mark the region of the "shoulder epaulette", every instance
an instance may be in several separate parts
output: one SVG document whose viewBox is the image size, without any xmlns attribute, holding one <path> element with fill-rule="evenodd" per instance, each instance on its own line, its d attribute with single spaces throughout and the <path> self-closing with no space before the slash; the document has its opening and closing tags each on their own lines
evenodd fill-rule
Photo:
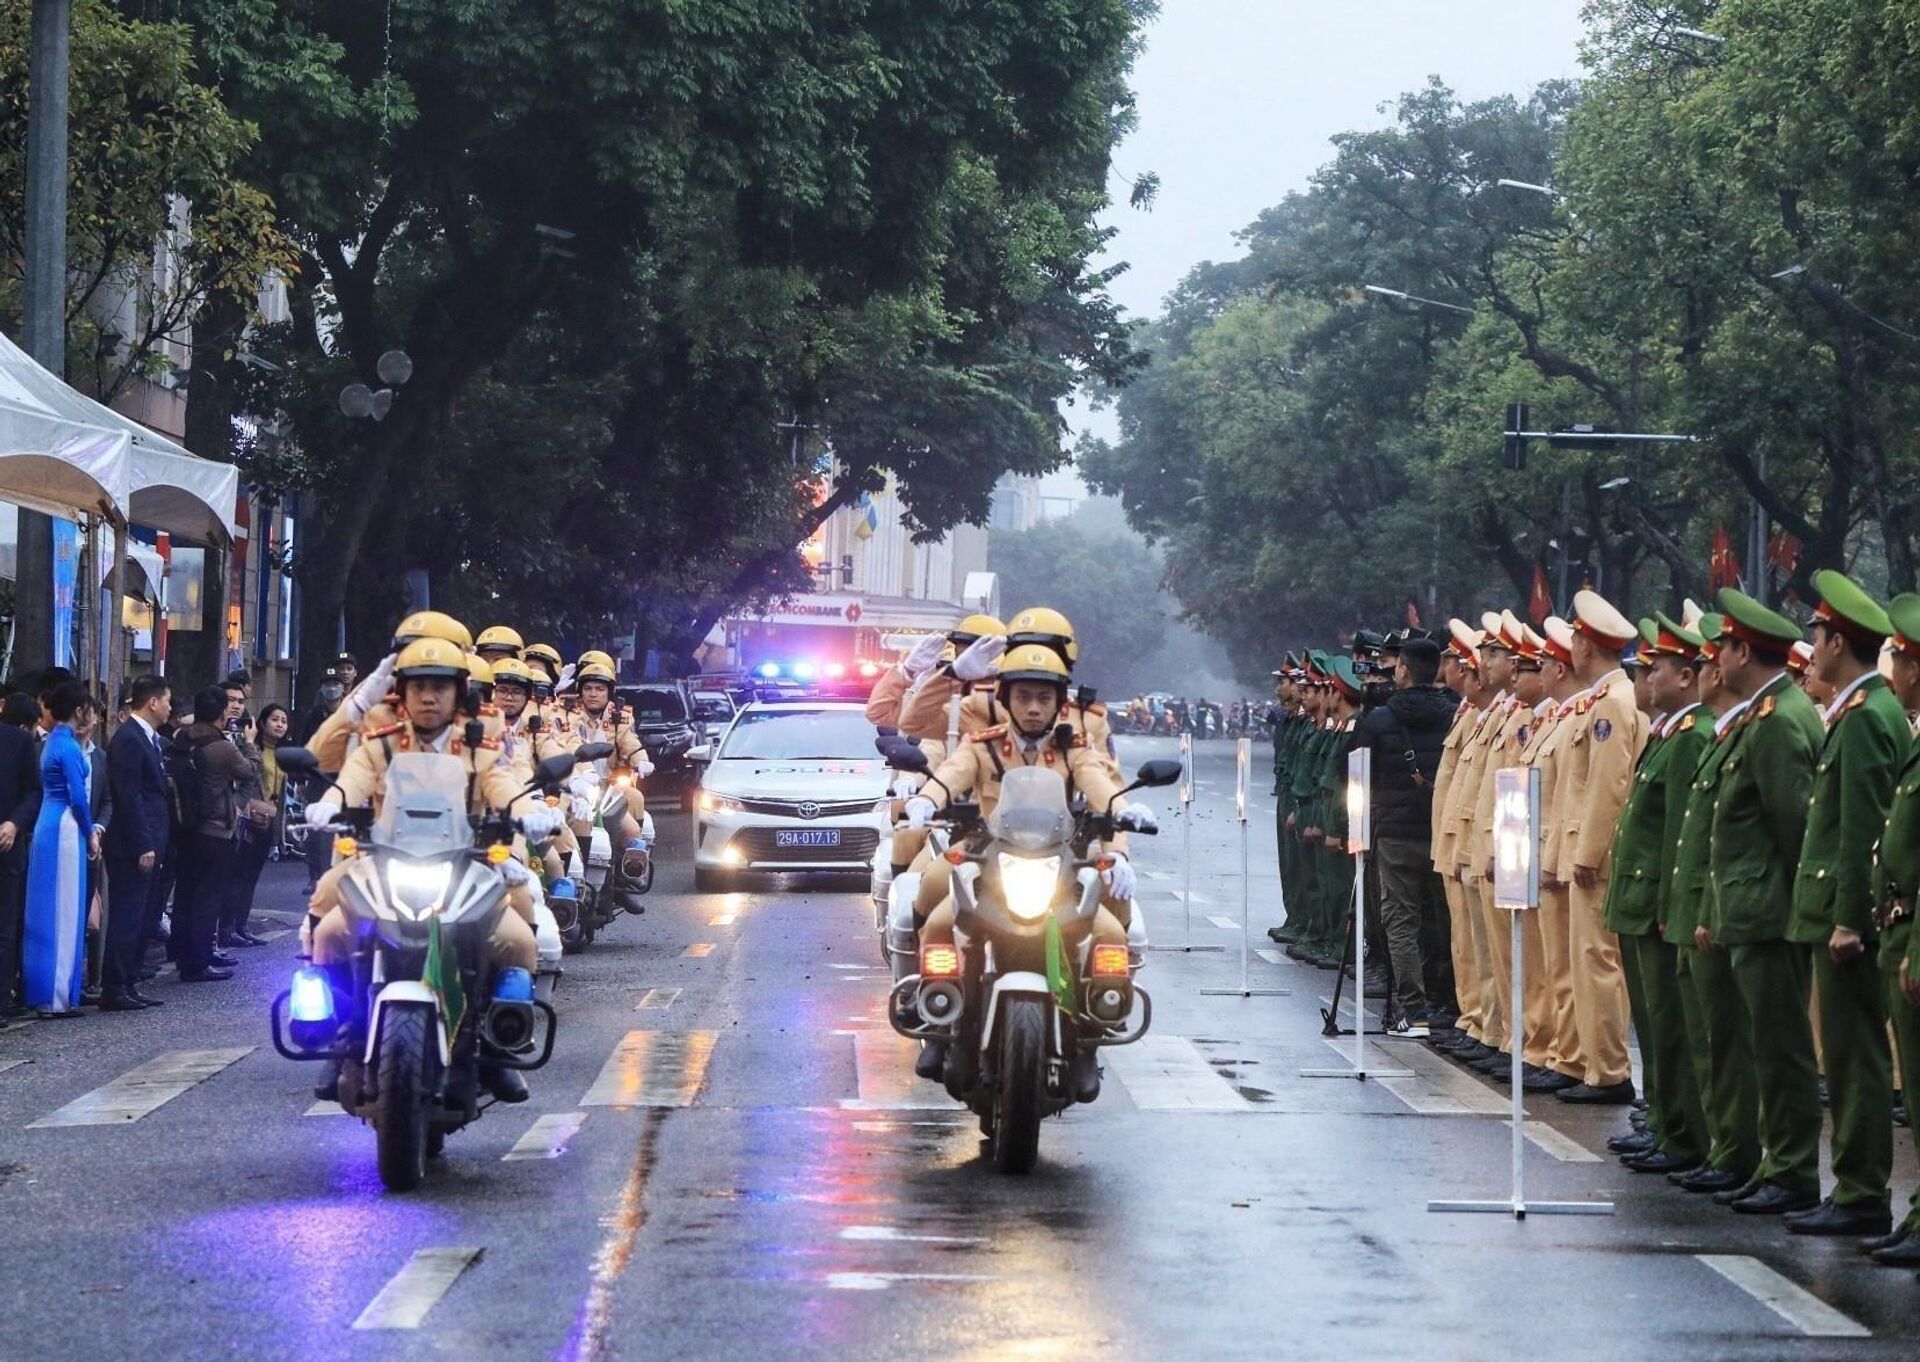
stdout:
<svg viewBox="0 0 1920 1362">
<path fill-rule="evenodd" d="M 1574 701 L 1574 713 L 1580 715 L 1588 713 L 1596 696 L 1589 695 Z"/>
<path fill-rule="evenodd" d="M 484 717 L 495 717 L 501 715 L 501 710 L 495 705 L 491 703 L 482 703 L 478 708 L 478 715 Z"/>
<path fill-rule="evenodd" d="M 1844 706 L 1842 712 L 1848 712 L 1866 703 L 1869 693 L 1865 690 L 1857 690 L 1849 699 Z"/>
<path fill-rule="evenodd" d="M 477 745 L 479 748 L 491 750 L 499 750 L 503 747 L 499 737 L 485 737 Z"/>
<path fill-rule="evenodd" d="M 364 738 L 384 738 L 402 732 L 408 726 L 403 722 L 398 722 L 362 733 Z"/>
<path fill-rule="evenodd" d="M 1770 695 L 1763 700 L 1758 710 L 1757 717 L 1763 719 L 1771 716 L 1775 710 L 1775 697 Z"/>
<path fill-rule="evenodd" d="M 1609 689 L 1610 683 L 1602 683 L 1593 692 L 1591 698 L 1594 701 L 1604 698 L 1607 694 Z"/>
<path fill-rule="evenodd" d="M 1690 731 L 1696 726 L 1697 714 L 1689 712 L 1674 731 L 1676 735 Z"/>
<path fill-rule="evenodd" d="M 969 736 L 968 740 L 974 742 L 989 742 L 1005 735 L 1007 726 L 1001 725 L 979 731 Z"/>
</svg>

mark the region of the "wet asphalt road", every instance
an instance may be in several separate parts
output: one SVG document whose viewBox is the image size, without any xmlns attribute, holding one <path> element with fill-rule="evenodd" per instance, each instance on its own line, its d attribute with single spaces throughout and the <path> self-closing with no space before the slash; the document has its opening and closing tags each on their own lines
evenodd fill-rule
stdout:
<svg viewBox="0 0 1920 1362">
<path fill-rule="evenodd" d="M 1429 1215 L 1428 1198 L 1505 1197 L 1510 1163 L 1505 1094 L 1404 1040 L 1375 1053 L 1414 1076 L 1384 1081 L 1300 1078 L 1300 1068 L 1341 1064 L 1317 1016 L 1332 974 L 1254 955 L 1249 981 L 1289 997 L 1203 996 L 1238 983 L 1241 885 L 1231 743 L 1201 746 L 1194 824 L 1193 939 L 1226 953 L 1155 952 L 1141 981 L 1157 1001 L 1150 1041 L 1111 1056 L 1103 1099 L 1046 1124 L 1036 1173 L 1003 1179 L 984 1164 L 974 1120 L 910 1074 L 912 1050 L 881 1021 L 884 983 L 865 895 L 836 885 L 765 884 L 737 894 L 693 894 L 684 819 L 663 817 L 661 865 L 649 908 L 567 963 L 558 1051 L 525 1107 L 499 1107 L 452 1139 L 423 1191 L 398 1197 L 378 1188 L 370 1132 L 343 1116 L 310 1115 L 312 1071 L 272 1053 L 263 1012 L 291 968 L 293 934 L 246 954 L 232 984 L 156 983 L 167 1007 L 0 1031 L 0 1358 L 822 1358 L 1482 1358 L 1505 1354 L 1592 1358 L 1912 1358 L 1920 1344 L 1920 1282 L 1856 1257 L 1848 1241 L 1805 1242 L 1622 1170 L 1603 1151 L 1625 1115 L 1535 1100 L 1525 1170 L 1532 1199 L 1615 1201 L 1612 1218 Z M 32 1125 L 156 1059 L 186 1086 L 138 1119 L 103 1125 Z M 1182 825 L 1163 797 L 1163 835 L 1136 852 L 1156 943 L 1179 941 Z M 1253 944 L 1278 916 L 1264 747 L 1251 800 Z M 269 866 L 255 930 L 292 927 L 302 876 Z M 1917 1178 L 1904 1131 L 1896 1203 Z M 1127 760 L 1168 754 L 1171 743 L 1132 739 Z"/>
</svg>

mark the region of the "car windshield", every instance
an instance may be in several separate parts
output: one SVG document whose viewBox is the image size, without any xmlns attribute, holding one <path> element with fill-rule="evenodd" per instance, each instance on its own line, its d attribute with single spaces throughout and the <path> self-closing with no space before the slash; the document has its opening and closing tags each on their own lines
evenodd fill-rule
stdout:
<svg viewBox="0 0 1920 1362">
<path fill-rule="evenodd" d="M 694 701 L 695 716 L 704 720 L 730 718 L 734 712 L 732 703 L 725 696 L 696 694 Z"/>
<path fill-rule="evenodd" d="M 739 715 L 717 755 L 722 759 L 851 760 L 875 759 L 874 728 L 860 710 L 797 709 L 789 710 L 749 710 Z"/>
<path fill-rule="evenodd" d="M 630 692 L 624 697 L 637 723 L 650 724 L 684 722 L 687 716 L 681 695 L 676 690 L 658 689 L 645 689 Z"/>
</svg>

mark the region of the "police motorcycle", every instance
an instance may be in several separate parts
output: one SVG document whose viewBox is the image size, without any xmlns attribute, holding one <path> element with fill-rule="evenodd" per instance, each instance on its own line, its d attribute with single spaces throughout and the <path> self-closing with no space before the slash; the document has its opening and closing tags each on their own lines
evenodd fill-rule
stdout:
<svg viewBox="0 0 1920 1362">
<path fill-rule="evenodd" d="M 1093 944 L 1088 933 L 1099 905 L 1104 857 L 1091 854 L 1093 842 L 1115 836 L 1115 812 L 1090 809 L 1081 795 L 1069 806 L 1064 777 L 1048 767 L 1007 770 L 993 814 L 982 817 L 978 804 L 956 796 L 934 826 L 947 834 L 944 856 L 951 865 L 957 944 L 928 943 L 919 949 L 916 971 L 898 978 L 889 994 L 888 1018 L 899 1035 L 949 1045 L 943 1077 L 948 1094 L 975 1112 L 1000 1172 L 1027 1173 L 1037 1163 L 1040 1122 L 1074 1103 L 1068 1069 L 1081 1048 L 1132 1044 L 1151 1027 L 1152 998 L 1134 984 L 1127 944 Z M 1178 761 L 1156 760 L 1144 764 L 1127 790 L 1175 784 L 1182 770 Z M 881 749 L 894 769 L 927 774 L 928 758 L 912 743 L 891 741 Z"/>
<path fill-rule="evenodd" d="M 571 823 L 582 846 L 584 864 L 567 864 L 572 893 L 563 897 L 556 912 L 565 949 L 570 953 L 582 949 L 624 913 L 642 914 L 645 906 L 639 899 L 652 887 L 651 841 L 643 835 L 633 837 L 616 860 L 609 827 L 629 814 L 625 792 L 633 777 L 623 771 L 604 783 L 590 766 L 584 764 L 572 777 Z M 612 751 L 612 743 L 601 743 L 591 746 Z"/>
<path fill-rule="evenodd" d="M 490 970 L 489 939 L 508 906 L 508 882 L 503 873 L 517 828 L 509 812 L 468 813 L 471 797 L 466 763 L 449 755 L 407 752 L 395 755 L 388 766 L 386 797 L 378 819 L 366 808 L 345 810 L 330 830 L 341 837 L 336 848 L 353 862 L 339 884 L 343 898 L 365 930 L 351 963 L 334 972 L 307 962 L 296 969 L 290 987 L 275 998 L 270 1010 L 273 1045 L 288 1060 L 339 1061 L 338 1104 L 374 1127 L 382 1185 L 401 1192 L 417 1188 L 448 1135 L 481 1114 L 482 1064 L 521 1071 L 541 1068 L 551 1057 L 557 1026 L 555 1013 L 523 969 Z M 558 785 L 593 748 L 547 757 L 522 794 Z M 320 776 L 318 761 L 305 748 L 281 747 L 276 760 L 295 779 Z M 471 743 L 483 738 L 477 722 L 468 724 Z"/>
</svg>

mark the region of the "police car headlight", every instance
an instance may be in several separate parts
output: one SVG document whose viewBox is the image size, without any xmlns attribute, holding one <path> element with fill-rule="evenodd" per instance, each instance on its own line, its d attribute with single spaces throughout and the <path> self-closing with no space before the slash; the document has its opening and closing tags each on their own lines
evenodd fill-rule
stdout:
<svg viewBox="0 0 1920 1362">
<path fill-rule="evenodd" d="M 703 789 L 698 797 L 698 805 L 701 811 L 709 813 L 724 812 L 744 812 L 744 806 L 740 800 Z"/>
<path fill-rule="evenodd" d="M 998 857 L 1002 888 L 1008 910 L 1015 917 L 1024 921 L 1035 921 L 1045 917 L 1051 908 L 1059 880 L 1061 860 L 1058 855 L 1042 858 L 1022 858 L 1002 852 Z"/>
<path fill-rule="evenodd" d="M 387 868 L 387 885 L 391 897 L 417 917 L 427 914 L 440 905 L 450 884 L 452 865 L 445 861 L 424 864 L 395 859 L 389 861 Z"/>
</svg>

